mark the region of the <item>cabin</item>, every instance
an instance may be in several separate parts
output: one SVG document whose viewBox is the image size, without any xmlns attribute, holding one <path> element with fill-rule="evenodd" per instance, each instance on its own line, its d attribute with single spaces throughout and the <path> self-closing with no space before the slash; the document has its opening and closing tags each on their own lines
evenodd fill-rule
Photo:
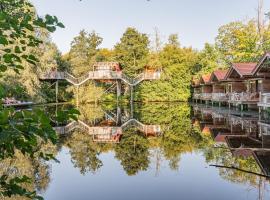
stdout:
<svg viewBox="0 0 270 200">
<path fill-rule="evenodd" d="M 258 104 L 257 104 L 259 108 L 261 108 L 265 109 L 270 107 L 270 52 L 268 52 L 262 57 L 257 65 L 253 71 L 253 85 L 255 86 L 253 86 L 259 94 L 259 99 Z"/>
<path fill-rule="evenodd" d="M 229 95 L 229 101 L 228 99 L 229 107 L 231 104 L 236 106 L 240 104 L 242 109 L 244 104 L 245 105 L 251 106 L 252 105 L 256 105 L 259 100 L 259 96 L 256 84 L 256 83 L 257 82 L 252 79 L 253 75 L 253 71 L 255 68 L 257 64 L 255 63 L 233 63 L 227 73 L 225 77 L 226 81 L 226 91 Z"/>
<path fill-rule="evenodd" d="M 228 71 L 226 70 L 216 70 L 211 74 L 210 81 L 212 84 L 212 103 L 217 102 L 219 103 L 223 102 L 227 102 L 229 98 L 226 92 L 226 90 L 225 77 Z"/>
<path fill-rule="evenodd" d="M 193 78 L 191 84 L 192 89 L 193 87 L 193 94 L 192 96 L 193 100 L 197 102 L 199 99 L 200 101 L 201 89 L 200 80 Z"/>
<path fill-rule="evenodd" d="M 208 75 L 202 75 L 200 79 L 201 92 L 200 99 L 201 100 L 207 103 L 210 101 L 211 101 L 212 97 L 212 85 L 210 81 L 211 74 L 206 74 Z"/>
</svg>

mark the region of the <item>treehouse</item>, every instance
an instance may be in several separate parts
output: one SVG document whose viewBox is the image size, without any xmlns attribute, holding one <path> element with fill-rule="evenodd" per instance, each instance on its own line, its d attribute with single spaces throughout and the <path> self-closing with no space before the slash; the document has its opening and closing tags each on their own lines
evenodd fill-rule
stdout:
<svg viewBox="0 0 270 200">
<path fill-rule="evenodd" d="M 258 105 L 259 107 L 264 109 L 270 107 L 270 53 L 266 53 L 261 59 L 254 70 L 253 73 L 254 78 L 253 89 L 254 90 L 259 93 L 259 98 Z"/>
<path fill-rule="evenodd" d="M 212 96 L 212 85 L 210 81 L 211 74 L 206 74 L 208 75 L 202 75 L 200 79 L 201 91 L 200 99 L 205 102 L 208 103 L 210 100 L 211 102 Z"/>
<path fill-rule="evenodd" d="M 212 84 L 212 102 L 219 102 L 219 103 L 223 102 L 227 102 L 229 97 L 228 96 L 226 93 L 226 90 L 225 77 L 227 73 L 227 70 L 216 70 L 211 74 L 210 81 Z"/>
<path fill-rule="evenodd" d="M 225 77 L 226 81 L 226 91 L 229 95 L 229 99 L 228 103 L 234 105 L 241 105 L 241 108 L 243 108 L 243 105 L 256 105 L 259 99 L 258 89 L 257 84 L 257 82 L 252 79 L 252 73 L 256 66 L 256 63 L 233 63 L 227 73 Z"/>
</svg>

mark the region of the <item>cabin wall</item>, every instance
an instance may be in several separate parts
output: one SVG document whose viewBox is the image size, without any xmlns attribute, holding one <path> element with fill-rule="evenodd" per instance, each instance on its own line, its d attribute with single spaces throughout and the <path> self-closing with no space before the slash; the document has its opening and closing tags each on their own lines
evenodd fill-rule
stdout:
<svg viewBox="0 0 270 200">
<path fill-rule="evenodd" d="M 213 93 L 225 93 L 225 86 L 223 85 L 218 84 L 214 84 L 213 87 Z"/>
<path fill-rule="evenodd" d="M 260 89 L 258 90 L 264 93 L 268 93 L 269 92 L 270 94 L 270 79 L 264 79 L 263 81 L 262 79 L 261 87 L 261 91 Z"/>
<path fill-rule="evenodd" d="M 245 83 L 243 82 L 233 82 L 232 85 L 232 92 L 238 92 L 236 93 L 245 92 L 247 89 L 247 87 Z"/>
<path fill-rule="evenodd" d="M 202 87 L 202 93 L 212 93 L 212 85 L 206 85 Z"/>
</svg>

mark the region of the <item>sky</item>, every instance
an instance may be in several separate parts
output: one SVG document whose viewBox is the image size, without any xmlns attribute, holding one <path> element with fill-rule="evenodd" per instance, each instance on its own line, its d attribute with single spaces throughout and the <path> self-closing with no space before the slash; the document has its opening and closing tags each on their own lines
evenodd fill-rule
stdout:
<svg viewBox="0 0 270 200">
<path fill-rule="evenodd" d="M 150 38 L 153 38 L 155 26 L 159 31 L 162 39 L 165 43 L 169 34 L 176 33 L 179 35 L 181 46 L 191 46 L 197 49 L 202 49 L 205 42 L 213 43 L 218 32 L 219 27 L 230 22 L 238 20 L 246 20 L 256 16 L 257 0 L 148 0 L 77 0 L 31 0 L 36 7 L 38 14 L 41 16 L 48 14 L 57 16 L 60 21 L 64 23 L 65 29 L 58 28 L 56 32 L 52 34 L 52 39 L 57 45 L 60 51 L 63 53 L 69 52 L 71 40 L 83 29 L 89 32 L 95 30 L 103 39 L 102 48 L 112 48 L 120 39 L 127 27 L 136 27 L 140 32 L 148 34 Z M 264 5 L 265 12 L 270 11 L 270 0 L 265 0 Z"/>
</svg>

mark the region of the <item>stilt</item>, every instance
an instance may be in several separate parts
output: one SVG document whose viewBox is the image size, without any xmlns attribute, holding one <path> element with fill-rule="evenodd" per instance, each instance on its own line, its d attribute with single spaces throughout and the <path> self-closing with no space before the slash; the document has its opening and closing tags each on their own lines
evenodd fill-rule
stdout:
<svg viewBox="0 0 270 200">
<path fill-rule="evenodd" d="M 133 86 L 131 84 L 130 89 L 130 102 L 132 105 L 134 100 L 133 97 Z"/>
<path fill-rule="evenodd" d="M 221 107 L 221 102 L 219 102 L 219 107 Z"/>
<path fill-rule="evenodd" d="M 79 86 L 76 86 L 76 103 L 78 109 L 79 106 Z"/>
<path fill-rule="evenodd" d="M 119 127 L 122 123 L 121 120 L 122 122 L 121 117 L 121 110 L 120 106 L 117 106 L 117 121 L 116 122 L 118 126 L 119 124 Z"/>
<path fill-rule="evenodd" d="M 240 107 L 242 113 L 243 110 L 243 106 L 245 105 L 241 104 Z"/>
<path fill-rule="evenodd" d="M 55 100 L 57 104 L 58 102 L 58 85 L 59 87 L 58 79 L 55 84 Z"/>
<path fill-rule="evenodd" d="M 121 95 L 121 80 L 117 80 L 116 85 L 117 83 L 117 102 L 118 102 Z"/>
</svg>

